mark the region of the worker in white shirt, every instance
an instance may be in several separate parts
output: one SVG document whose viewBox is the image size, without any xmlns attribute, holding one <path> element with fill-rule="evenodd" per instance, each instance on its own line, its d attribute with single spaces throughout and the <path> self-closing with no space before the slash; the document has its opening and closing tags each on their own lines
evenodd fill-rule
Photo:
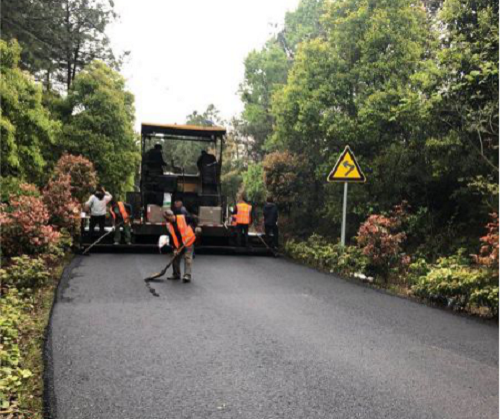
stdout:
<svg viewBox="0 0 500 419">
<path fill-rule="evenodd" d="M 94 231 L 96 225 L 99 225 L 99 229 L 100 235 L 104 234 L 105 223 L 105 219 L 107 211 L 107 205 L 112 199 L 112 195 L 103 188 L 105 187 L 99 187 L 93 195 L 89 199 L 84 205 L 85 210 L 90 212 L 90 234 L 93 235 Z"/>
</svg>

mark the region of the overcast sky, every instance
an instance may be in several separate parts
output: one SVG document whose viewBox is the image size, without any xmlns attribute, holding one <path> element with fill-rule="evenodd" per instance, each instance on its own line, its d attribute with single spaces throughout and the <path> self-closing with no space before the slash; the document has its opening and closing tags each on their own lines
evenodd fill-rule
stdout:
<svg viewBox="0 0 500 419">
<path fill-rule="evenodd" d="M 277 24 L 282 27 L 286 11 L 296 9 L 299 0 L 115 0 L 116 9 L 121 19 L 109 28 L 109 34 L 116 51 L 128 50 L 132 53 L 121 71 L 127 79 L 128 88 L 136 97 L 136 127 L 142 122 L 184 123 L 186 116 L 195 110 L 202 111 L 212 102 L 226 119 L 241 112 L 242 105 L 237 92 L 244 75 L 243 60 L 251 50 L 260 48 L 275 30 L 270 24 Z"/>
</svg>

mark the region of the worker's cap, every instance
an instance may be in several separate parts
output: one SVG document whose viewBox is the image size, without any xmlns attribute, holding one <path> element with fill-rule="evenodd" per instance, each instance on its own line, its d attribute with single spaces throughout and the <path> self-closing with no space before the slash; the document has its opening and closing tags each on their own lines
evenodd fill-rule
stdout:
<svg viewBox="0 0 500 419">
<path fill-rule="evenodd" d="M 165 210 L 163 214 L 164 214 L 164 217 L 167 217 L 174 216 L 174 212 L 172 210 L 168 209 L 166 210 Z"/>
</svg>

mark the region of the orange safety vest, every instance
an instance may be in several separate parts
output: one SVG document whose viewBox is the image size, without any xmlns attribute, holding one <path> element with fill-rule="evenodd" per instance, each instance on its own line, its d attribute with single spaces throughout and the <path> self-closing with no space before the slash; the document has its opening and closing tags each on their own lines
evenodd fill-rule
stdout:
<svg viewBox="0 0 500 419">
<path fill-rule="evenodd" d="M 117 205 L 119 209 L 121 215 L 124 222 L 124 223 L 128 223 L 129 219 L 129 216 L 123 203 L 123 202 L 119 201 L 121 202 L 117 202 Z M 113 209 L 111 208 L 110 207 L 110 212 L 114 220 L 116 221 L 116 215 Z"/>
<path fill-rule="evenodd" d="M 179 230 L 182 237 L 182 241 L 185 247 L 189 247 L 195 243 L 196 237 L 193 231 L 192 227 L 187 224 L 184 215 L 177 215 L 176 219 Z M 176 249 L 179 249 L 181 247 L 176 234 L 175 233 L 173 225 L 169 222 L 167 224 L 167 228 L 173 240 Z"/>
<path fill-rule="evenodd" d="M 251 214 L 252 206 L 246 203 L 239 203 L 235 206 L 237 206 L 236 223 L 238 225 L 249 225 L 250 223 Z"/>
</svg>

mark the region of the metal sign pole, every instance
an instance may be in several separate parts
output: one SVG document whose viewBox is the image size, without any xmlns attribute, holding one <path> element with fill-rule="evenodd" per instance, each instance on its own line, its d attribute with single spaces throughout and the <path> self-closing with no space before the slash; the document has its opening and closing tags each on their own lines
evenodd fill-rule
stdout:
<svg viewBox="0 0 500 419">
<path fill-rule="evenodd" d="M 347 204 L 347 200 L 348 184 L 346 181 L 344 184 L 344 189 L 343 210 L 342 222 L 341 233 L 341 247 L 345 247 L 346 226 L 346 222 Z"/>
</svg>

